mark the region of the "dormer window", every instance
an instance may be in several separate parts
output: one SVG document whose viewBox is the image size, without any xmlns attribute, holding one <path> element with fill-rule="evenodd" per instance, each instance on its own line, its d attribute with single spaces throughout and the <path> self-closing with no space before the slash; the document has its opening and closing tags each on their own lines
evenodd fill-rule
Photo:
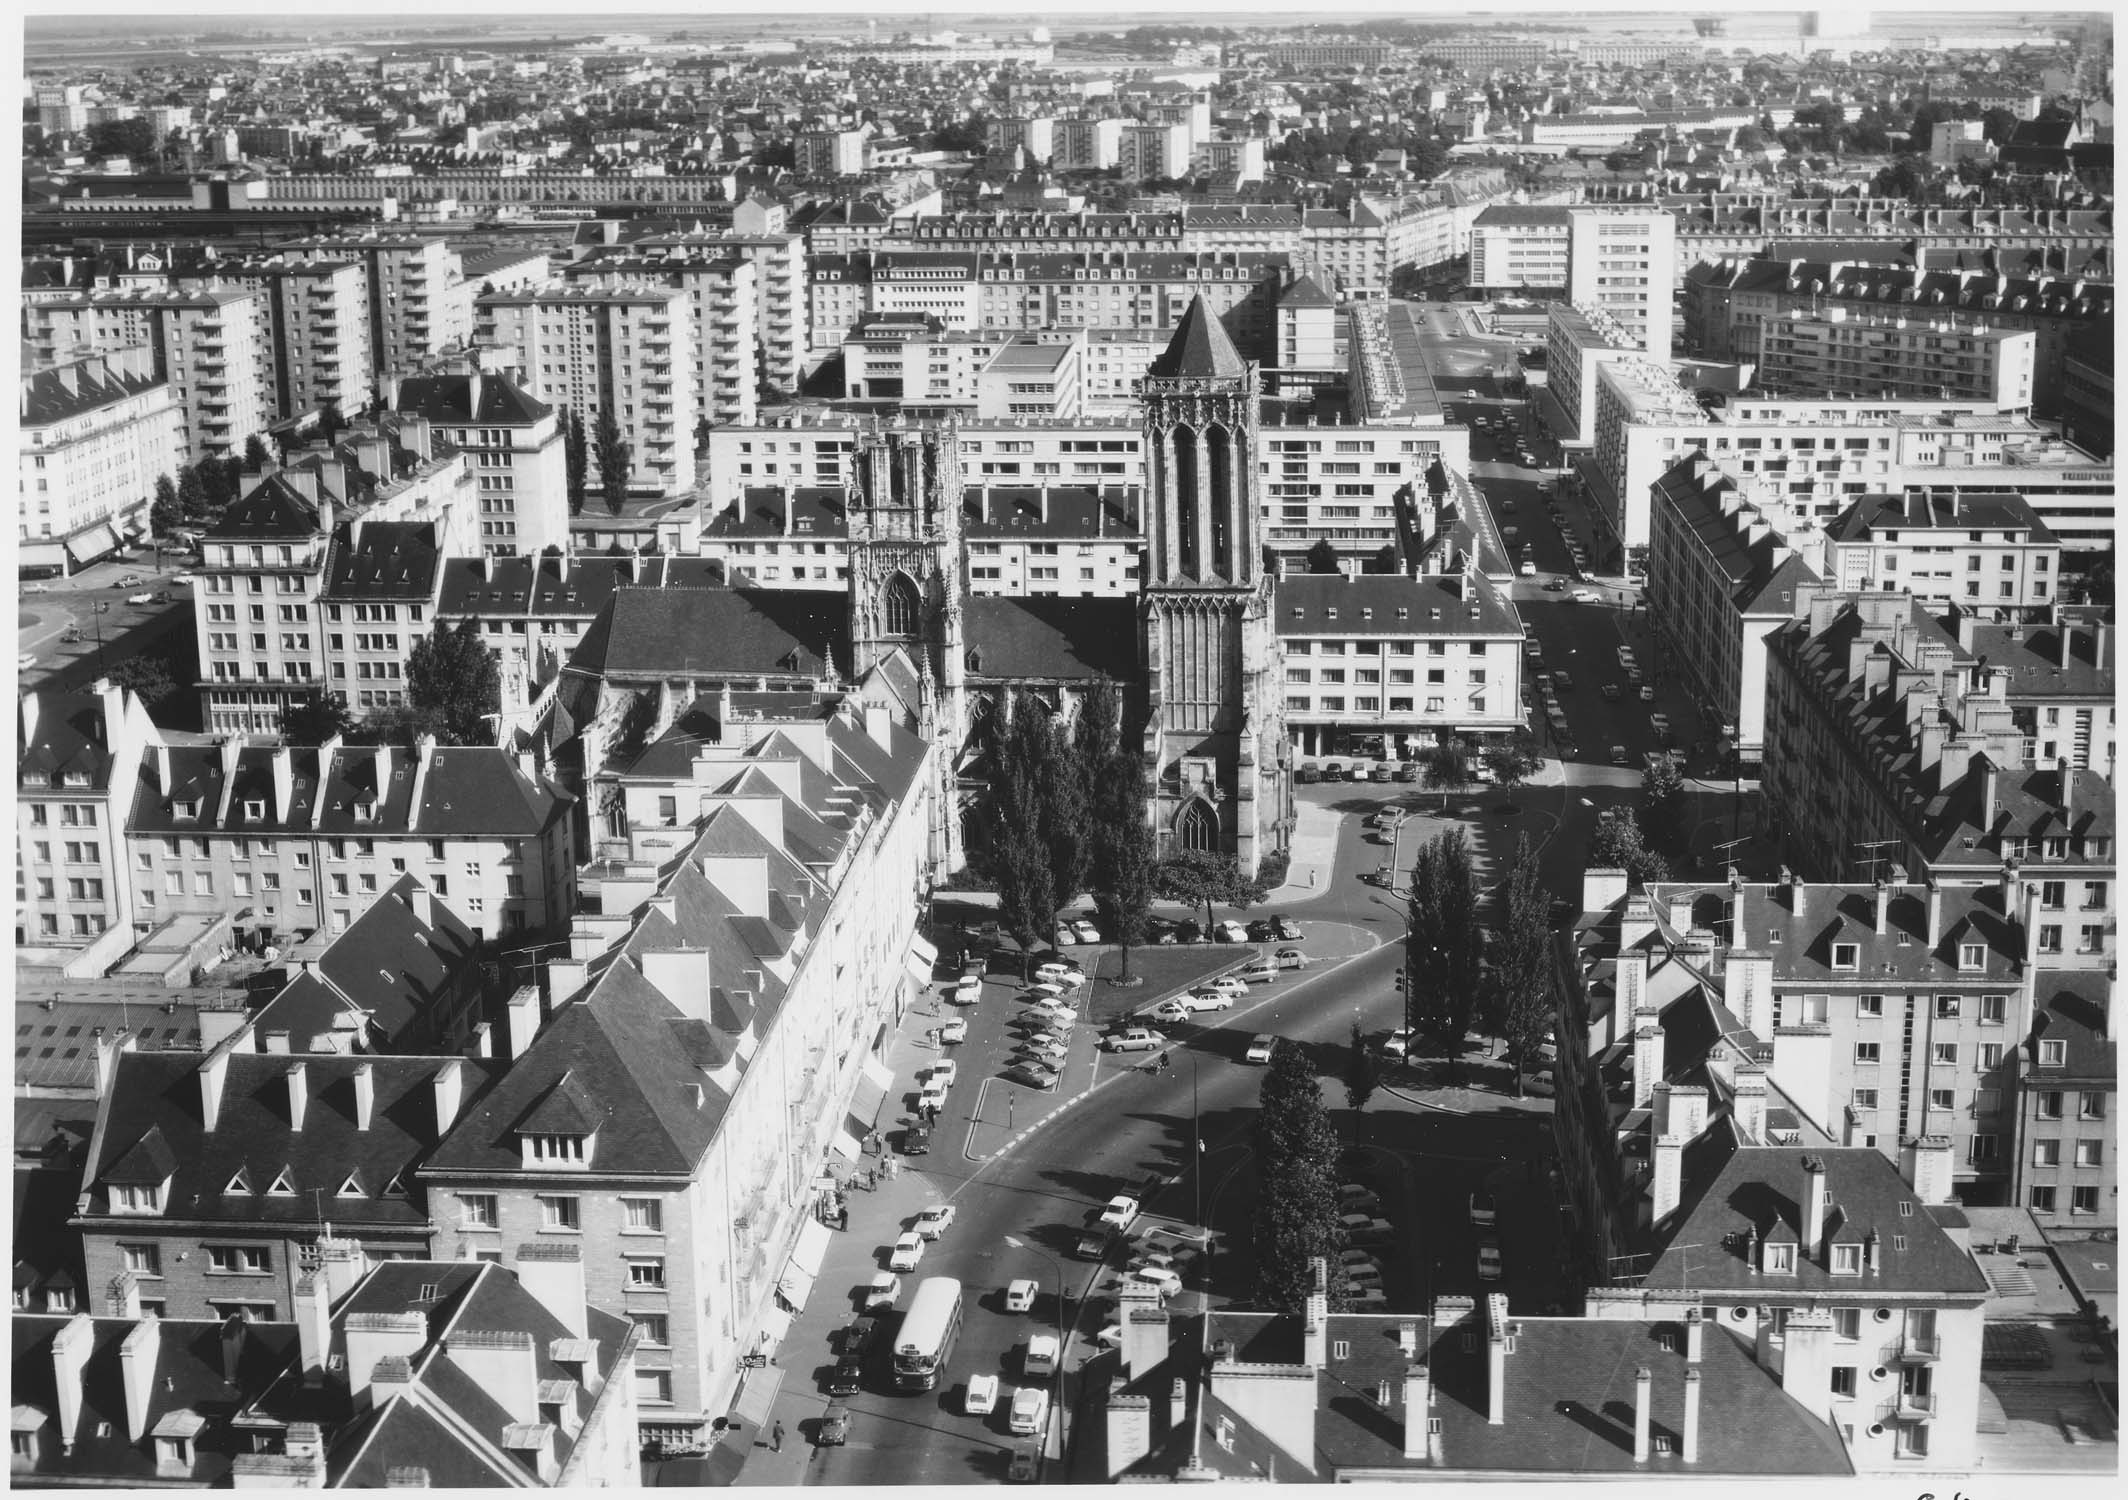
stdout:
<svg viewBox="0 0 2128 1500">
<path fill-rule="evenodd" d="M 1978 971 L 1984 969 L 1986 964 L 1986 945 L 1979 943 L 1966 943 L 1960 945 L 1960 969 L 1967 971 Z"/>
<path fill-rule="evenodd" d="M 2064 1067 L 2066 1062 L 2066 1041 L 2062 1039 L 2042 1039 L 2038 1045 L 2038 1065 L 2044 1067 Z"/>
<path fill-rule="evenodd" d="M 1862 1247 L 1856 1244 L 1837 1244 L 1832 1247 L 1831 1270 L 1833 1275 L 1861 1275 Z"/>
<path fill-rule="evenodd" d="M 353 807 L 353 815 L 356 822 L 365 824 L 374 822 L 376 817 L 376 804 L 373 799 L 355 803 Z"/>
<path fill-rule="evenodd" d="M 179 820 L 198 820 L 201 804 L 195 799 L 180 799 L 173 802 L 173 815 Z"/>
<path fill-rule="evenodd" d="M 1856 970 L 1859 964 L 1859 945 L 1855 943 L 1837 942 L 1832 945 L 1832 968 L 1839 970 Z"/>
<path fill-rule="evenodd" d="M 111 1186 L 109 1195 L 110 1209 L 113 1214 L 156 1214 L 161 1212 L 165 1184 L 120 1184 Z"/>
<path fill-rule="evenodd" d="M 591 1136 L 553 1132 L 524 1132 L 519 1136 L 525 1165 L 529 1168 L 556 1168 L 583 1169 L 589 1164 Z"/>
<path fill-rule="evenodd" d="M 244 814 L 247 820 L 259 821 L 264 819 L 266 805 L 263 799 L 247 799 L 244 804 Z"/>
<path fill-rule="evenodd" d="M 1769 1243 L 1763 1246 L 1762 1270 L 1767 1273 L 1794 1274 L 1796 1247 L 1793 1243 Z"/>
</svg>

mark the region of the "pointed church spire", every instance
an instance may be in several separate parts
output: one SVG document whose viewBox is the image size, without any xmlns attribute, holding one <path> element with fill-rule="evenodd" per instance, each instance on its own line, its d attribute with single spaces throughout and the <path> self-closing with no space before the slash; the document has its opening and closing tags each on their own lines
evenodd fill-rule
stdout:
<svg viewBox="0 0 2128 1500">
<path fill-rule="evenodd" d="M 1247 367 L 1202 293 L 1198 294 L 1185 314 L 1166 349 L 1151 365 L 1146 374 L 1158 378 L 1237 378 L 1246 374 Z"/>
</svg>

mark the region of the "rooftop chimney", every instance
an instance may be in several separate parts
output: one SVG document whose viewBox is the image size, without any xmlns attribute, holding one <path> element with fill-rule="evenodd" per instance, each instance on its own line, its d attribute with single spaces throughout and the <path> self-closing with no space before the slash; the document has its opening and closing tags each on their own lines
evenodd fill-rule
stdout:
<svg viewBox="0 0 2128 1500">
<path fill-rule="evenodd" d="M 1328 1359 L 1328 1298 L 1323 1292 L 1311 1292 L 1305 1300 L 1303 1319 L 1303 1363 L 1311 1369 L 1319 1371 L 1327 1367 Z"/>
<path fill-rule="evenodd" d="M 1486 1299 L 1488 1425 L 1505 1425 L 1505 1410 L 1506 1359 L 1510 1351 L 1507 1327 L 1507 1299 L 1504 1294 L 1492 1293 Z"/>
<path fill-rule="evenodd" d="M 1402 1456 L 1408 1459 L 1431 1458 L 1430 1410 L 1431 1400 L 1430 1370 L 1426 1361 L 1420 1360 L 1407 1366 L 1404 1379 L 1404 1408 Z"/>
<path fill-rule="evenodd" d="M 1700 1404 L 1702 1376 L 1698 1368 L 1687 1369 L 1684 1379 L 1684 1402 L 1681 1441 L 1681 1460 L 1688 1464 L 1698 1462 Z"/>
<path fill-rule="evenodd" d="M 1934 876 L 1927 876 L 1927 901 L 1926 946 L 1933 953 L 1942 938 L 1942 889 Z"/>
<path fill-rule="evenodd" d="M 1876 935 L 1882 936 L 1886 933 L 1888 907 L 1890 888 L 1887 882 L 1880 878 L 1875 883 L 1874 892 L 1873 929 Z"/>
<path fill-rule="evenodd" d="M 1656 1139 L 1653 1144 L 1653 1166 L 1650 1203 L 1651 1223 L 1659 1225 L 1677 1208 L 1681 1200 L 1682 1153 L 1686 1143 L 1683 1137 L 1669 1136 Z"/>
<path fill-rule="evenodd" d="M 146 1439 L 159 1358 L 161 1319 L 145 1318 L 128 1333 L 118 1349 L 125 1410 L 127 1442 L 138 1445 Z"/>
<path fill-rule="evenodd" d="M 1826 1168 L 1822 1157 L 1806 1156 L 1802 1162 L 1804 1177 L 1803 1201 L 1800 1206 L 1801 1256 L 1812 1257 L 1821 1254 L 1824 1231 L 1824 1221 Z"/>
<path fill-rule="evenodd" d="M 354 1068 L 352 1076 L 355 1105 L 355 1124 L 358 1132 L 368 1132 L 373 1121 L 375 1105 L 375 1081 L 373 1065 L 364 1061 Z"/>
<path fill-rule="evenodd" d="M 1647 1366 L 1641 1366 L 1636 1370 L 1635 1386 L 1634 1462 L 1646 1463 L 1650 1455 L 1652 1372 Z"/>
<path fill-rule="evenodd" d="M 1685 1352 L 1687 1365 L 1697 1365 L 1701 1363 L 1704 1351 L 1705 1321 L 1700 1309 L 1692 1308 L 1687 1311 L 1685 1319 Z"/>
</svg>

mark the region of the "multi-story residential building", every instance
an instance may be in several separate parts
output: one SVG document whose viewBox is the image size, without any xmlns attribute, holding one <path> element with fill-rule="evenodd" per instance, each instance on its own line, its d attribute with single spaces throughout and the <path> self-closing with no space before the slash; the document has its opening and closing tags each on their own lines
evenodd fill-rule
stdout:
<svg viewBox="0 0 2128 1500">
<path fill-rule="evenodd" d="M 2074 337 L 2063 363 L 2062 436 L 2077 447 L 2100 458 L 2110 458 L 2115 444 L 2112 360 L 2113 352 L 2110 329 L 2093 329 Z"/>
<path fill-rule="evenodd" d="M 1129 122 L 1123 126 L 1119 143 L 1118 169 L 1121 180 L 1127 183 L 1186 177 L 1191 169 L 1193 137 L 1188 123 L 1153 123 Z"/>
<path fill-rule="evenodd" d="M 569 799 L 553 790 L 536 766 L 497 747 L 439 747 L 425 736 L 416 749 L 345 746 L 336 739 L 319 747 L 255 746 L 233 737 L 208 745 L 158 746 L 141 762 L 124 827 L 136 923 L 160 922 L 178 914 L 238 914 L 237 931 L 268 943 L 307 933 L 340 934 L 403 875 L 414 874 L 480 935 L 539 934 L 561 925 L 574 908 L 575 873 Z"/>
<path fill-rule="evenodd" d="M 855 129 L 808 129 L 796 132 L 793 138 L 795 172 L 800 178 L 813 179 L 862 176 L 866 167 L 866 133 Z"/>
<path fill-rule="evenodd" d="M 702 408 L 697 386 L 696 315 L 687 289 L 641 283 L 614 285 L 550 282 L 536 289 L 483 295 L 478 304 L 481 341 L 516 349 L 518 378 L 529 395 L 579 415 L 590 434 L 609 416 L 630 450 L 626 489 L 634 495 L 668 496 L 684 492 L 694 481 L 693 449 L 697 415 Z M 591 442 L 592 484 L 604 483 L 597 473 L 598 443 Z"/>
<path fill-rule="evenodd" d="M 1810 874 L 1867 873 L 1895 865 L 1954 884 L 1992 880 L 2006 861 L 2017 861 L 2027 882 L 2110 881 L 2116 865 L 2111 787 L 2103 776 L 2060 760 L 2054 768 L 2024 769 L 2024 736 L 2007 698 L 2008 674 L 1978 660 L 1908 595 L 1812 593 L 1796 619 L 1769 634 L 1764 794 L 1784 858 Z M 2076 932 L 2075 964 L 2104 964 L 2112 947 L 2111 926 L 2086 924 Z M 2033 938 L 2054 966 L 2069 966 L 2066 924 L 2042 918 Z"/>
<path fill-rule="evenodd" d="M 445 353 L 463 348 L 472 335 L 471 304 L 457 289 L 465 279 L 459 255 L 439 236 L 370 229 L 357 233 L 320 236 L 286 242 L 279 247 L 282 252 L 303 261 L 354 262 L 361 266 L 367 283 L 371 349 L 379 375 L 413 371 Z"/>
<path fill-rule="evenodd" d="M 2015 728 L 2023 737 L 2022 767 L 2057 769 L 2063 760 L 2113 780 L 2117 722 L 2114 641 L 2111 620 L 2103 613 L 2055 608 L 2043 624 L 1983 623 L 1974 611 L 1960 615 L 1956 627 L 1960 647 L 2007 676 L 2006 698 Z"/>
<path fill-rule="evenodd" d="M 1683 301 L 1687 351 L 1711 358 L 1755 362 L 1760 358 L 1762 331 L 1769 318 L 1796 312 L 1819 315 L 1839 307 L 1859 316 L 1875 313 L 1913 318 L 1958 318 L 1999 330 L 2029 330 L 2035 334 L 2033 408 L 2039 416 L 2055 415 L 2064 399 L 2064 365 L 2073 339 L 2084 330 L 2111 326 L 2112 286 L 2075 277 L 2015 275 L 2011 271 L 1880 266 L 1837 261 L 1752 257 L 1696 264 L 1686 275 Z"/>
<path fill-rule="evenodd" d="M 1518 293 L 1533 290 L 1562 290 L 1567 286 L 1570 255 L 1571 219 L 1565 206 L 1493 205 L 1481 211 L 1472 224 L 1468 285 L 1487 293 Z"/>
<path fill-rule="evenodd" d="M 1656 360 L 1666 360 L 1672 351 L 1675 220 L 1660 207 L 1576 207 L 1569 210 L 1568 264 L 1565 285 L 1568 301 L 1607 314 L 1636 341 L 1636 346 Z"/>
<path fill-rule="evenodd" d="M 1000 157 L 1009 159 L 1015 151 L 1024 151 L 1027 162 L 1037 165 L 1048 163 L 1055 153 L 1054 133 L 1057 121 L 1049 115 L 998 118 L 987 121 L 985 135 L 987 149 Z"/>
<path fill-rule="evenodd" d="M 1533 394 L 1544 412 L 1549 428 L 1566 449 L 1585 449 L 1595 428 L 1596 370 L 1601 363 L 1630 356 L 1639 348 L 1633 336 L 1606 314 L 1595 308 L 1555 302 L 1547 306 L 1546 385 Z"/>
<path fill-rule="evenodd" d="M 1837 306 L 1823 313 L 1791 312 L 1772 315 L 1761 322 L 1755 386 L 1768 394 L 1980 401 L 2002 410 L 2029 410 L 2032 404 L 2037 334 L 1947 319 L 1867 314 Z"/>
<path fill-rule="evenodd" d="M 1824 531 L 1824 573 L 1833 587 L 1849 591 L 1907 592 L 1940 612 L 1954 604 L 1971 613 L 1991 612 L 1995 618 L 2024 619 L 2034 610 L 2050 611 L 2059 598 L 2061 546 L 2021 496 L 1952 489 L 1944 492 L 1865 496 L 1858 499 Z"/>
<path fill-rule="evenodd" d="M 811 294 L 813 344 L 819 353 L 836 347 L 865 312 L 930 313 L 950 329 L 974 331 L 1106 328 L 1173 330 L 1195 295 L 1203 294 L 1243 348 L 1267 347 L 1287 258 L 1281 254 L 1236 252 L 1204 255 L 1123 253 L 1040 254 L 890 251 L 841 258 L 823 257 L 815 266 Z"/>
<path fill-rule="evenodd" d="M 2029 1034 L 2012 1050 L 2018 1120 L 2012 1163 L 2014 1184 L 2011 1202 L 2027 1210 L 2048 1234 L 2077 1235 L 2118 1228 L 2117 1133 L 2111 1122 L 2117 1100 L 2117 1069 L 2109 1023 L 2113 979 L 2093 970 L 2060 971 L 2042 968 L 2036 972 Z"/>
<path fill-rule="evenodd" d="M 1651 622 L 1668 649 L 1665 660 L 1686 685 L 1728 746 L 1716 745 L 1717 756 L 1736 755 L 1738 774 L 1755 770 L 1763 754 L 1766 689 L 1766 636 L 1794 617 L 1807 587 L 1820 583 L 1820 575 L 1766 520 L 1742 488 L 1702 453 L 1692 453 L 1655 483 L 1644 598 Z"/>
<path fill-rule="evenodd" d="M 100 1037 L 95 1044 L 101 1083 L 97 1122 L 73 1227 L 80 1233 L 90 1285 L 118 1292 L 136 1311 L 158 1317 L 294 1321 L 324 1232 L 377 1259 L 426 1259 L 438 1232 L 415 1169 L 443 1138 L 468 1103 L 489 1088 L 505 1068 L 500 1059 L 318 1052 L 298 1056 L 262 1052 L 241 1028 L 205 1051 L 133 1050 L 128 1039 Z"/>
<path fill-rule="evenodd" d="M 1330 371 L 1338 368 L 1336 347 L 1338 325 L 1337 302 L 1310 277 L 1298 274 L 1279 294 L 1276 311 L 1276 331 L 1271 350 L 1271 368 L 1276 372 L 1299 371 Z"/>
<path fill-rule="evenodd" d="M 1505 591 L 1474 569 L 1458 575 L 1412 577 L 1370 574 L 1286 574 L 1277 579 L 1274 626 L 1282 653 L 1286 723 L 1296 754 L 1347 754 L 1349 740 L 1380 737 L 1392 757 L 1451 736 L 1482 740 L 1503 739 L 1526 724 L 1521 702 L 1523 639 L 1521 622 Z"/>
<path fill-rule="evenodd" d="M 695 322 L 694 356 L 697 403 L 694 422 L 751 424 L 756 419 L 758 394 L 765 370 L 761 341 L 757 266 L 755 260 L 731 251 L 707 253 L 693 247 L 640 250 L 634 247 L 596 251 L 567 268 L 564 276 L 569 283 L 589 282 L 614 287 L 645 283 L 683 288 L 692 303 Z"/>
<path fill-rule="evenodd" d="M 1237 186 L 1264 181 L 1266 174 L 1266 140 L 1259 135 L 1234 138 L 1197 139 L 1194 143 L 1191 162 L 1192 169 Z"/>
<path fill-rule="evenodd" d="M 49 570 L 63 575 L 148 533 L 150 505 L 158 478 L 174 475 L 186 458 L 182 411 L 168 381 L 154 376 L 148 350 L 136 348 L 74 361 L 22 376 L 18 420 L 18 570 Z"/>
<path fill-rule="evenodd" d="M 374 346 L 369 273 L 363 261 L 352 259 L 294 260 L 278 255 L 250 258 L 217 269 L 229 282 L 267 295 L 272 317 L 270 349 L 275 359 L 275 411 L 285 419 L 334 408 L 346 419 L 364 410 L 373 399 L 379 360 Z"/>
<path fill-rule="evenodd" d="M 548 1022 L 498 1087 L 476 1101 L 420 1172 L 451 1253 L 471 1258 L 517 1246 L 576 1249 L 588 1304 L 636 1323 L 640 1438 L 696 1445 L 731 1407 L 750 1355 L 773 1353 L 794 1309 L 808 1301 L 829 1233 L 813 1213 L 815 1179 L 832 1153 L 858 1153 L 843 1124 L 853 1108 L 873 1111 L 889 1080 L 876 1050 L 910 998 L 912 971 L 930 972 L 910 898 L 929 866 L 938 785 L 931 746 L 882 707 L 852 700 L 796 716 L 739 721 L 730 710 L 669 703 L 647 751 L 600 768 L 600 835 L 610 855 L 586 872 L 588 903 L 566 955 L 547 964 Z"/>
<path fill-rule="evenodd" d="M 158 735 L 137 695 L 100 680 L 89 694 L 63 694 L 33 691 L 22 694 L 18 712 L 17 783 L 18 836 L 15 940 L 18 948 L 81 948 L 93 944 L 107 931 L 131 932 L 134 918 L 133 889 L 124 859 L 123 834 L 139 760 Z"/>
<path fill-rule="evenodd" d="M 721 583 L 724 565 L 705 545 L 704 556 L 644 555 L 485 558 L 447 557 L 441 566 L 435 617 L 440 625 L 455 629 L 470 621 L 501 660 L 505 685 L 520 674 L 527 683 L 549 683 L 620 586 L 706 589 Z"/>
<path fill-rule="evenodd" d="M 630 241 L 630 248 L 642 254 L 679 251 L 739 255 L 754 264 L 757 331 L 764 364 L 762 390 L 798 391 L 807 370 L 809 349 L 808 290 L 811 281 L 805 236 L 789 228 L 786 208 L 757 194 L 730 207 L 727 226 L 706 230 L 697 223 L 685 229 L 652 231 Z"/>
<path fill-rule="evenodd" d="M 486 556 L 538 555 L 550 546 L 565 546 L 569 532 L 565 433 L 557 409 L 532 397 L 505 375 L 484 373 L 476 368 L 463 374 L 384 378 L 382 390 L 386 410 L 424 419 L 437 440 L 458 450 L 471 470 L 478 507 L 478 548 Z"/>
<path fill-rule="evenodd" d="M 1054 121 L 1052 166 L 1059 171 L 1104 170 L 1115 168 L 1120 163 L 1122 136 L 1127 120 L 1110 117 L 1070 117 Z"/>
<path fill-rule="evenodd" d="M 260 291 L 217 285 L 188 290 L 122 289 L 68 295 L 28 304 L 33 364 L 78 360 L 81 351 L 101 352 L 145 345 L 153 354 L 152 374 L 167 383 L 180 409 L 183 461 L 243 455 L 248 437 L 263 435 L 279 408 L 272 373 L 279 356 L 270 326 L 271 297 Z"/>
</svg>

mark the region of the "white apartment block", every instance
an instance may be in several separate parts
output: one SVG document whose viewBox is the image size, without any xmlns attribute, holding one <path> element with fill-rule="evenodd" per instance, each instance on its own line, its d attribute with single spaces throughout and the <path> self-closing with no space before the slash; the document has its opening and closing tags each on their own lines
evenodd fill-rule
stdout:
<svg viewBox="0 0 2128 1500">
<path fill-rule="evenodd" d="M 350 420 L 371 402 L 377 357 L 371 320 L 370 286 L 366 266 L 354 260 L 296 262 L 277 256 L 248 263 L 228 275 L 231 282 L 265 292 L 271 299 L 273 321 L 271 351 L 274 357 L 276 410 L 284 418 L 333 407 Z"/>
<path fill-rule="evenodd" d="M 1492 205 L 1477 215 L 1471 230 L 1469 286 L 1488 293 L 1509 293 L 1526 290 L 1563 288 L 1567 286 L 1572 224 L 1564 206 Z"/>
<path fill-rule="evenodd" d="M 1069 118 L 1056 120 L 1053 133 L 1054 149 L 1052 164 L 1057 170 L 1106 170 L 1116 167 L 1121 160 L 1122 136 L 1127 122 L 1119 118 Z"/>
<path fill-rule="evenodd" d="M 798 130 L 793 141 L 796 175 L 803 178 L 857 177 L 864 173 L 866 158 L 866 136 L 862 131 L 841 129 Z"/>
<path fill-rule="evenodd" d="M 134 907 L 123 841 L 138 764 L 146 748 L 157 741 L 156 729 L 137 696 L 101 680 L 88 693 L 24 692 L 18 704 L 17 784 L 18 864 L 15 937 L 17 947 L 80 948 L 94 943 L 107 931 L 131 931 Z"/>
<path fill-rule="evenodd" d="M 1544 400 L 1557 436 L 1568 446 L 1584 446 L 1595 427 L 1596 371 L 1603 362 L 1628 356 L 1638 348 L 1633 335 L 1599 309 L 1558 302 L 1548 304 Z"/>
<path fill-rule="evenodd" d="M 18 416 L 18 569 L 51 569 L 63 574 L 149 533 L 149 506 L 158 477 L 174 474 L 186 459 L 182 415 L 169 382 L 154 377 L 147 349 L 114 349 L 108 354 L 21 376 Z"/>
<path fill-rule="evenodd" d="M 1569 246 L 1566 285 L 1568 300 L 1610 316 L 1638 341 L 1638 346 L 1658 361 L 1670 357 L 1674 326 L 1673 297 L 1676 220 L 1662 208 L 1575 208 L 1569 210 Z"/>
<path fill-rule="evenodd" d="M 729 228 L 649 235 L 630 242 L 629 248 L 637 254 L 686 250 L 715 254 L 737 254 L 754 264 L 757 329 L 764 362 L 763 387 L 795 392 L 804 378 L 809 347 L 808 259 L 804 235 L 787 229 L 787 211 L 780 205 L 754 197 L 734 206 Z"/>
<path fill-rule="evenodd" d="M 1825 531 L 1825 573 L 1835 588 L 1850 592 L 1907 592 L 1939 615 L 1954 604 L 1971 611 L 2009 611 L 2011 619 L 2054 604 L 2058 597 L 2062 547 L 2021 496 L 1951 489 L 1940 492 L 1863 496 Z"/>
<path fill-rule="evenodd" d="M 1774 314 L 1762 323 L 1755 385 L 1769 394 L 1983 402 L 2005 410 L 2029 410 L 2033 400 L 2037 337 L 2033 332 L 1959 323 L 1955 318 L 1868 314 L 1837 307 L 1822 314 Z"/>
<path fill-rule="evenodd" d="M 1119 145 L 1118 169 L 1121 181 L 1128 182 L 1187 177 L 1191 167 L 1192 145 L 1191 127 L 1186 123 L 1164 124 L 1135 122 L 1124 125 Z"/>
<path fill-rule="evenodd" d="M 1057 121 L 1048 116 L 992 119 L 986 127 L 986 143 L 992 152 L 1008 156 L 1016 149 L 1024 151 L 1029 162 L 1036 165 L 1048 163 L 1056 153 L 1055 140 Z"/>
<path fill-rule="evenodd" d="M 662 497 L 684 493 L 694 482 L 694 433 L 699 401 L 696 384 L 695 315 L 687 290 L 652 285 L 606 286 L 551 282 L 535 290 L 494 294 L 479 300 L 482 341 L 518 350 L 517 374 L 525 390 L 538 399 L 581 415 L 588 436 L 596 433 L 601 417 L 609 413 L 630 448 L 629 493 Z M 592 441 L 592 485 L 597 484 L 596 441 Z"/>
<path fill-rule="evenodd" d="M 287 242 L 281 251 L 303 261 L 356 262 L 363 267 L 368 283 L 372 339 L 378 369 L 387 372 L 410 372 L 447 351 L 463 348 L 471 334 L 471 301 L 459 290 L 464 279 L 459 256 L 441 237 L 370 229 L 358 234 L 330 235 Z"/>
<path fill-rule="evenodd" d="M 33 364 L 78 358 L 81 353 L 144 346 L 152 352 L 154 371 L 167 380 L 180 411 L 184 463 L 210 456 L 242 456 L 249 436 L 265 434 L 277 410 L 273 373 L 279 357 L 272 335 L 271 297 L 266 291 L 211 285 L 188 290 L 133 289 L 93 292 L 24 304 L 30 328 Z"/>
<path fill-rule="evenodd" d="M 478 546 L 482 556 L 538 555 L 551 545 L 567 549 L 569 532 L 565 435 L 558 410 L 527 395 L 506 377 L 474 371 L 458 375 L 385 378 L 384 399 L 388 410 L 426 419 L 435 438 L 459 450 L 472 474 L 478 508 Z"/>
<path fill-rule="evenodd" d="M 759 326 L 758 270 L 753 260 L 733 253 L 708 254 L 670 248 L 645 252 L 599 251 L 565 270 L 566 281 L 620 286 L 646 283 L 680 288 L 688 294 L 695 322 L 694 363 L 698 404 L 696 421 L 749 424 L 756 419 L 762 360 Z"/>
<path fill-rule="evenodd" d="M 1193 170 L 1220 177 L 1232 174 L 1238 184 L 1261 182 L 1266 176 L 1266 142 L 1261 136 L 1199 140 L 1194 149 L 1192 162 Z"/>
</svg>

